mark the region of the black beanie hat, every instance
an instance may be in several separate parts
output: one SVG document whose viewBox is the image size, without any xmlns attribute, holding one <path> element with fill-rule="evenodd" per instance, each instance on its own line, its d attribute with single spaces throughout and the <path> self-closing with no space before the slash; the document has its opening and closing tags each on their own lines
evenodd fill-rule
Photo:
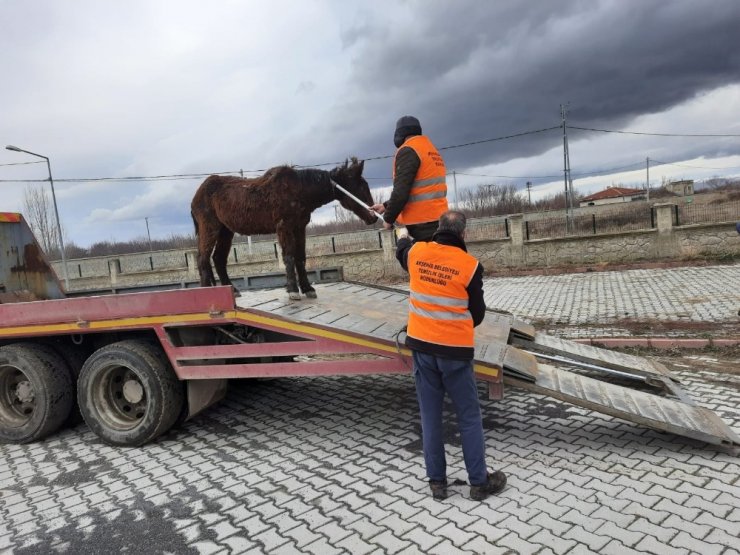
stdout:
<svg viewBox="0 0 740 555">
<path fill-rule="evenodd" d="M 394 135 L 394 143 L 396 147 L 400 147 L 408 136 L 413 135 L 419 135 L 423 132 L 419 121 L 415 116 L 403 116 L 396 121 L 396 129 Z"/>
</svg>

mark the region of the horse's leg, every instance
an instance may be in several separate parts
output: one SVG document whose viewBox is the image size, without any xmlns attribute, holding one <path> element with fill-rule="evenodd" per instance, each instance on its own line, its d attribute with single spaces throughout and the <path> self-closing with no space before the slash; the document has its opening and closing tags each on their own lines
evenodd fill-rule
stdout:
<svg viewBox="0 0 740 555">
<path fill-rule="evenodd" d="M 277 228 L 277 233 L 278 241 L 281 247 L 283 259 L 286 271 L 286 289 L 291 300 L 300 300 L 300 294 L 298 288 L 296 277 L 295 258 L 296 243 L 295 240 L 295 234 L 285 229 L 285 225 L 281 223 Z"/>
<path fill-rule="evenodd" d="M 305 226 L 296 232 L 296 249 L 295 262 L 297 277 L 301 292 L 308 298 L 316 298 L 317 296 L 315 290 L 311 285 L 308 279 L 305 267 L 306 261 L 306 243 Z"/>
<path fill-rule="evenodd" d="M 201 220 L 198 238 L 198 251 L 197 262 L 200 279 L 200 284 L 202 287 L 215 286 L 216 283 L 210 261 L 210 256 L 216 243 L 218 232 L 214 225 L 209 225 L 205 222 Z"/>
<path fill-rule="evenodd" d="M 233 239 L 234 233 L 225 226 L 222 225 L 219 231 L 215 247 L 212 258 L 215 268 L 220 280 L 221 285 L 233 285 L 228 276 L 227 271 L 227 262 Z M 235 296 L 239 296 L 239 292 L 234 289 Z"/>
</svg>

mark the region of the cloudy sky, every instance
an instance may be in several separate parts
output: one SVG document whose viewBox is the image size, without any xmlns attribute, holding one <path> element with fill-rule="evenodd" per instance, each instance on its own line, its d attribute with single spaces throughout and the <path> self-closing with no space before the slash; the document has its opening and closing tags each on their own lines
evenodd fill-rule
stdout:
<svg viewBox="0 0 740 555">
<path fill-rule="evenodd" d="M 307 165 L 339 161 L 353 155 L 365 158 L 393 154 L 393 125 L 400 115 L 414 114 L 439 148 L 560 125 L 560 104 L 569 103 L 568 124 L 577 127 L 671 134 L 740 134 L 740 50 L 736 31 L 740 28 L 740 3 L 735 0 L 618 0 L 464 1 L 413 0 L 386 2 L 300 1 L 78 0 L 74 2 L 0 0 L 0 141 L 50 157 L 60 214 L 70 240 L 83 247 L 100 240 L 122 240 L 145 236 L 148 216 L 153 238 L 192 232 L 188 205 L 201 179 L 72 182 L 61 180 L 259 170 L 285 163 Z M 589 193 L 615 183 L 644 187 L 646 157 L 651 158 L 651 183 L 656 186 L 663 179 L 740 175 L 740 137 L 675 137 L 570 131 L 570 154 L 577 192 Z M 458 191 L 480 183 L 533 183 L 535 197 L 562 191 L 562 130 L 556 130 L 443 151 L 448 170 L 457 172 Z M 35 160 L 27 155 L 2 149 L 0 153 L 1 210 L 21 210 L 25 180 L 48 177 L 43 164 L 6 165 Z M 390 182 L 390 160 L 367 162 L 365 172 L 373 188 L 384 192 Z M 334 215 L 330 206 L 316 215 L 319 220 Z"/>
</svg>

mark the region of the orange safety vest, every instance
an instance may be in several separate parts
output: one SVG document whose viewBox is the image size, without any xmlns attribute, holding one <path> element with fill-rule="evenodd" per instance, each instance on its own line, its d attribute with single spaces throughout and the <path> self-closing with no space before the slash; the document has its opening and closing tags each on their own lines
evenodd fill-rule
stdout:
<svg viewBox="0 0 740 555">
<path fill-rule="evenodd" d="M 409 315 L 407 329 L 407 335 L 419 340 L 439 345 L 459 347 L 474 347 L 474 326 L 472 317 L 468 309 L 469 298 L 467 288 L 479 264 L 475 257 L 458 248 L 433 242 L 416 242 L 408 252 L 408 267 L 410 279 Z"/>
<path fill-rule="evenodd" d="M 411 147 L 420 158 L 421 163 L 416 175 L 406 204 L 397 218 L 398 224 L 409 225 L 424 223 L 438 220 L 442 213 L 448 210 L 448 205 L 446 197 L 447 189 L 445 176 L 446 172 L 444 161 L 434 145 L 426 136 L 418 135 L 409 138 L 398 148 Z M 395 180 L 395 157 L 394 155 L 393 177 Z"/>
</svg>

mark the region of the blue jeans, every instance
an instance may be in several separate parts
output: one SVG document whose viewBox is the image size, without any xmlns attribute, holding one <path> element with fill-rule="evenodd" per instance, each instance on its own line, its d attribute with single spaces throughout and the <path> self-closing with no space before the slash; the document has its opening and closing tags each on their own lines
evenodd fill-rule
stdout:
<svg viewBox="0 0 740 555">
<path fill-rule="evenodd" d="M 483 485 L 487 483 L 487 467 L 485 461 L 485 445 L 479 400 L 473 369 L 472 361 L 446 359 L 422 352 L 412 350 L 417 394 L 421 417 L 423 450 L 428 478 L 435 481 L 446 480 L 446 463 L 444 442 L 443 407 L 445 392 L 448 394 L 456 410 L 465 464 L 470 484 L 475 485 Z"/>
</svg>

